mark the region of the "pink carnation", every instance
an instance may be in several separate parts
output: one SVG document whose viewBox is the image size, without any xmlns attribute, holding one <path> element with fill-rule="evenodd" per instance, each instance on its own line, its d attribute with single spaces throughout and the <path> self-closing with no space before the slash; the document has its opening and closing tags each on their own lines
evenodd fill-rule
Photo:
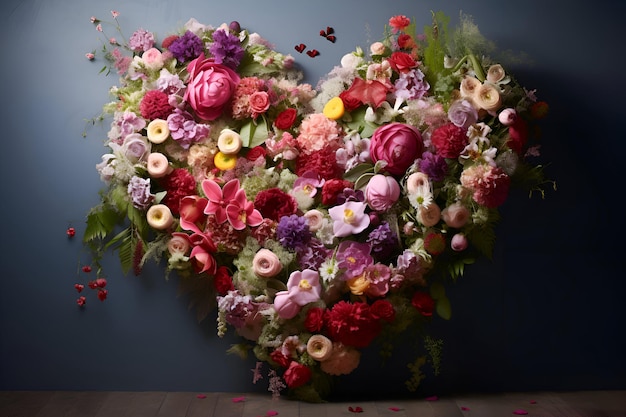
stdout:
<svg viewBox="0 0 626 417">
<path fill-rule="evenodd" d="M 314 113 L 306 117 L 302 122 L 300 128 L 300 133 L 297 138 L 297 142 L 302 151 L 307 154 L 320 150 L 326 146 L 336 149 L 340 147 L 341 141 L 340 132 L 342 131 L 336 121 L 329 119 L 322 113 Z"/>
<path fill-rule="evenodd" d="M 473 199 L 480 204 L 490 208 L 497 207 L 504 203 L 508 195 L 510 184 L 510 177 L 500 168 L 487 165 L 476 165 L 470 167 L 463 171 L 460 179 L 463 186 L 473 191 Z"/>
</svg>

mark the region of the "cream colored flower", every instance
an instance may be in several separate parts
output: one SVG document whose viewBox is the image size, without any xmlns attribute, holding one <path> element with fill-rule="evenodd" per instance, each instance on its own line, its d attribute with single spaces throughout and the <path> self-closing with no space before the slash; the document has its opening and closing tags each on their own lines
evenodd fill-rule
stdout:
<svg viewBox="0 0 626 417">
<path fill-rule="evenodd" d="M 463 98 L 474 99 L 477 93 L 477 91 L 482 84 L 477 78 L 468 76 L 463 78 L 460 85 L 460 93 Z"/>
<path fill-rule="evenodd" d="M 162 204 L 156 204 L 149 208 L 146 216 L 148 224 L 153 228 L 157 230 L 163 230 L 169 228 L 173 224 L 174 220 L 173 216 L 170 209 L 166 205 Z"/>
<path fill-rule="evenodd" d="M 436 203 L 432 202 L 426 206 L 424 205 L 420 205 L 417 211 L 417 220 L 422 224 L 427 227 L 431 227 L 437 224 L 441 218 L 441 211 L 439 207 Z"/>
<path fill-rule="evenodd" d="M 153 152 L 149 154 L 147 162 L 147 169 L 150 176 L 154 178 L 160 178 L 165 176 L 170 173 L 173 169 L 169 164 L 167 157 L 163 154 L 158 152 Z"/>
<path fill-rule="evenodd" d="M 167 121 L 162 119 L 154 119 L 148 124 L 147 129 L 147 136 L 149 141 L 156 144 L 159 144 L 165 141 L 169 137 L 170 133 Z"/>
<path fill-rule="evenodd" d="M 498 89 L 495 85 L 488 83 L 483 83 L 478 89 L 474 98 L 475 103 L 481 108 L 489 112 L 498 110 L 502 104 L 501 97 L 500 93 Z"/>
<path fill-rule="evenodd" d="M 489 67 L 486 78 L 488 82 L 490 82 L 496 84 L 504 79 L 506 75 L 505 71 L 501 65 L 499 64 L 494 64 Z"/>
<path fill-rule="evenodd" d="M 306 348 L 309 355 L 315 360 L 320 361 L 324 361 L 330 358 L 333 352 L 333 344 L 331 340 L 324 336 L 320 334 L 315 334 L 309 338 Z"/>
<path fill-rule="evenodd" d="M 237 154 L 241 149 L 242 145 L 242 141 L 240 135 L 236 132 L 230 129 L 223 129 L 220 133 L 217 143 L 219 150 L 223 153 L 228 155 L 233 154 Z"/>
</svg>

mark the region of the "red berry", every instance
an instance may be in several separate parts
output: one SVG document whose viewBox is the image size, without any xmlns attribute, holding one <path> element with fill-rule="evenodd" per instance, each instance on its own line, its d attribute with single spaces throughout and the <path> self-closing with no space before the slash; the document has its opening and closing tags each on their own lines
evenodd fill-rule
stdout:
<svg viewBox="0 0 626 417">
<path fill-rule="evenodd" d="M 71 238 L 72 237 L 74 237 L 76 232 L 74 227 L 69 227 L 66 232 L 67 236 Z"/>
<path fill-rule="evenodd" d="M 108 291 L 104 289 L 100 289 L 99 291 L 98 289 L 98 297 L 100 301 L 104 301 L 107 297 L 108 293 Z"/>
<path fill-rule="evenodd" d="M 84 285 L 80 284 L 75 284 L 74 287 L 77 291 L 79 293 L 83 291 L 84 287 Z"/>
<path fill-rule="evenodd" d="M 76 300 L 78 306 L 83 307 L 86 303 L 86 297 L 82 296 L 78 298 L 77 301 Z"/>
<path fill-rule="evenodd" d="M 90 273 L 92 270 L 91 266 L 87 265 L 86 265 L 82 267 L 82 271 L 86 273 Z"/>
<path fill-rule="evenodd" d="M 107 280 L 104 278 L 97 278 L 95 282 L 96 286 L 100 288 L 104 288 L 107 284 Z"/>
</svg>

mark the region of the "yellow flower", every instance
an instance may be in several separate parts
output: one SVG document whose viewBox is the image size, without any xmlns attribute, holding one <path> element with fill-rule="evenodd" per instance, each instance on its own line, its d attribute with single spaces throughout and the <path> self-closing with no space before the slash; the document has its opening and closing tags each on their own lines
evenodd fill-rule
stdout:
<svg viewBox="0 0 626 417">
<path fill-rule="evenodd" d="M 340 97 L 335 97 L 328 101 L 323 110 L 323 114 L 328 118 L 332 120 L 336 120 L 340 119 L 343 115 L 345 110 L 343 102 Z"/>
<path fill-rule="evenodd" d="M 370 281 L 363 275 L 358 276 L 348 280 L 347 281 L 348 288 L 349 288 L 351 293 L 358 296 L 363 294 L 370 286 Z"/>
<path fill-rule="evenodd" d="M 224 152 L 216 152 L 214 159 L 214 165 L 219 169 L 223 171 L 233 169 L 236 165 L 237 159 L 237 155 L 227 154 L 222 153 Z"/>
</svg>

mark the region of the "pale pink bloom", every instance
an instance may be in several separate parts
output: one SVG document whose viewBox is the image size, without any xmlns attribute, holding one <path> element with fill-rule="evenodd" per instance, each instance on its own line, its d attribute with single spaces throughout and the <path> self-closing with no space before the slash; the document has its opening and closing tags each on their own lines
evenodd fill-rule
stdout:
<svg viewBox="0 0 626 417">
<path fill-rule="evenodd" d="M 279 291 L 276 295 L 274 302 L 275 309 L 280 317 L 287 319 L 292 318 L 299 312 L 301 307 L 309 303 L 320 300 L 321 290 L 321 286 L 318 272 L 310 269 L 292 272 L 287 283 L 287 291 Z"/>
<path fill-rule="evenodd" d="M 103 32 L 102 26 L 103 25 L 99 24 L 96 26 L 96 30 L 100 32 Z"/>
<path fill-rule="evenodd" d="M 370 222 L 370 217 L 365 212 L 366 204 L 361 202 L 349 201 L 341 205 L 330 208 L 329 213 L 333 221 L 333 232 L 336 237 L 345 237 L 350 235 L 359 233 L 369 226 Z"/>
<path fill-rule="evenodd" d="M 200 227 L 201 225 L 203 229 L 206 218 L 204 211 L 208 203 L 208 199 L 198 196 L 186 196 L 181 199 L 179 208 L 180 218 L 180 224 L 183 229 L 198 233 L 202 232 Z"/>
<path fill-rule="evenodd" d="M 120 14 L 118 11 L 114 10 L 112 10 L 111 13 L 113 18 L 117 18 Z"/>
<path fill-rule="evenodd" d="M 86 53 L 85 56 L 87 59 L 91 61 L 95 59 L 95 55 L 92 53 Z"/>
</svg>

